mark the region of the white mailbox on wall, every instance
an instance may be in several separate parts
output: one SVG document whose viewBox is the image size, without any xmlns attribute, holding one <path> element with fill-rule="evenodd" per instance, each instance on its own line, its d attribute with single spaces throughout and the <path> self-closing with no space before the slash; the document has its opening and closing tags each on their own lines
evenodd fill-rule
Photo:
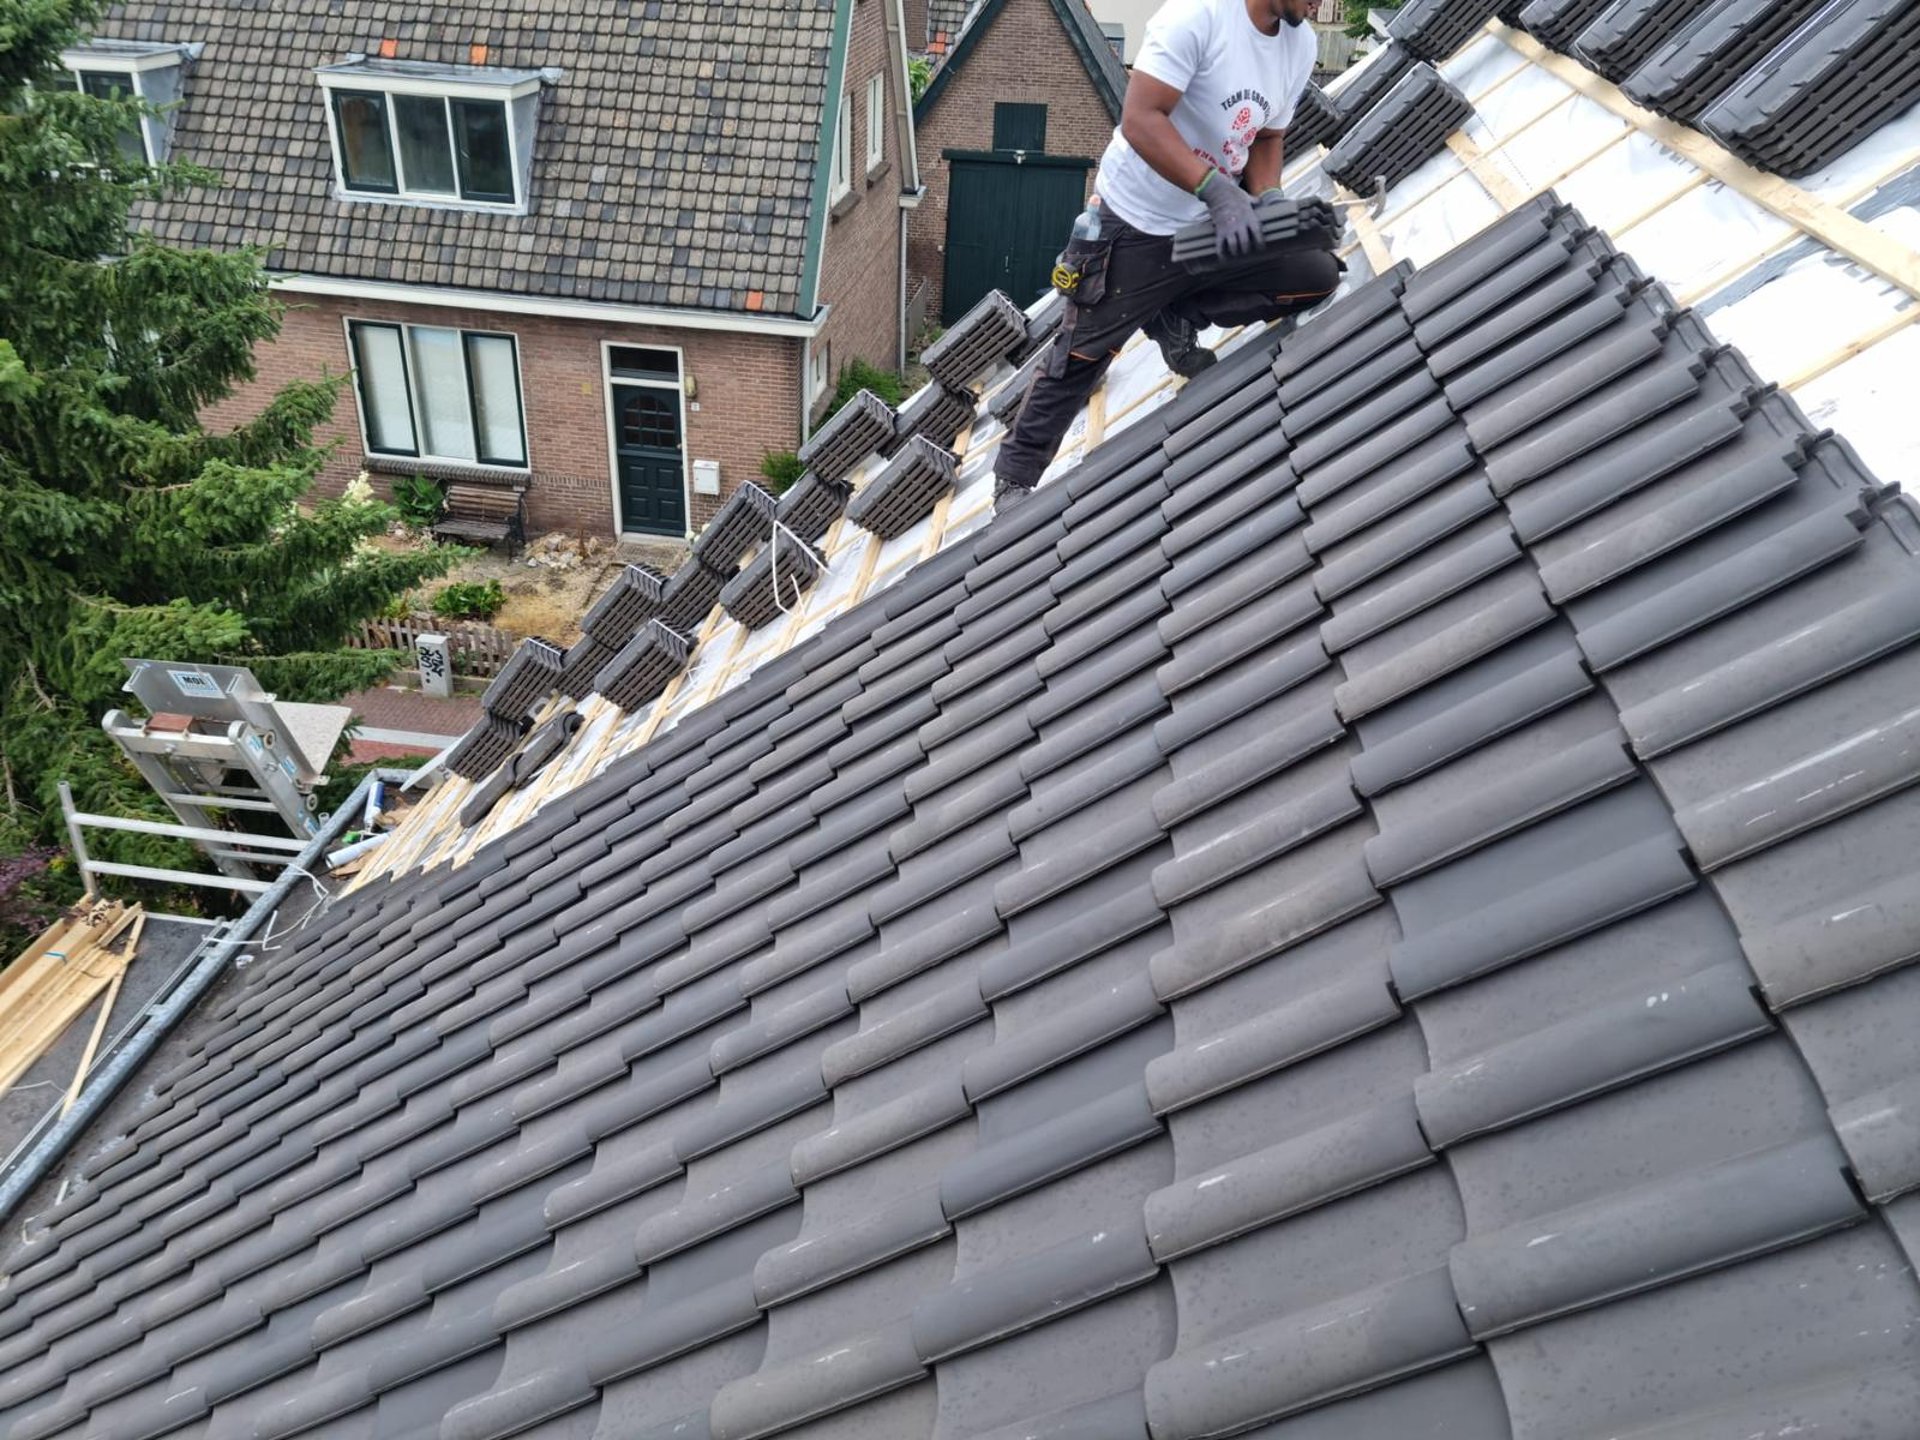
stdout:
<svg viewBox="0 0 1920 1440">
<path fill-rule="evenodd" d="M 697 459 L 692 463 L 693 490 L 695 494 L 713 496 L 720 494 L 720 465 L 717 460 Z"/>
</svg>

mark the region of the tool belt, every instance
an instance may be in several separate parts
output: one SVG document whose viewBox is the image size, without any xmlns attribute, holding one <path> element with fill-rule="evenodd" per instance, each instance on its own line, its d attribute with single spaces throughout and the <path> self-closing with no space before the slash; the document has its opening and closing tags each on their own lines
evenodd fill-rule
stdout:
<svg viewBox="0 0 1920 1440">
<path fill-rule="evenodd" d="M 1043 369 L 1052 378 L 1059 379 L 1065 373 L 1081 315 L 1105 299 L 1108 286 L 1108 272 L 1115 236 L 1107 222 L 1103 221 L 1100 235 L 1089 239 L 1071 238 L 1057 260 L 1051 276 L 1053 286 L 1068 302 L 1059 332 L 1043 363 Z"/>
<path fill-rule="evenodd" d="M 1090 239 L 1071 239 L 1057 260 L 1051 276 L 1053 287 L 1074 305 L 1085 308 L 1098 304 L 1106 293 L 1106 274 L 1113 243 L 1112 237 L 1103 232 L 1103 235 Z"/>
</svg>

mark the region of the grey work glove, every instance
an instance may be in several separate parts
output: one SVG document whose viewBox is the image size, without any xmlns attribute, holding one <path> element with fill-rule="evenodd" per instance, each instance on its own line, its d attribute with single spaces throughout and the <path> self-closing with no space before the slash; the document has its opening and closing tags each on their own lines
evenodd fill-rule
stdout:
<svg viewBox="0 0 1920 1440">
<path fill-rule="evenodd" d="M 1263 247 L 1264 241 L 1252 198 L 1231 178 L 1216 168 L 1209 171 L 1195 192 L 1208 209 L 1214 227 L 1216 254 L 1221 259 L 1241 258 Z"/>
</svg>

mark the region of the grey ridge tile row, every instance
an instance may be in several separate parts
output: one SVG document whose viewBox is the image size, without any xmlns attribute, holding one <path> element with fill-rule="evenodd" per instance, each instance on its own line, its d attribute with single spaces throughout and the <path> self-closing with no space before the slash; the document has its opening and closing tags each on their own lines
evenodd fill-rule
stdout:
<svg viewBox="0 0 1920 1440">
<path fill-rule="evenodd" d="M 766 1436 L 1285 1440 L 1902 1433 L 1916 1411 L 1920 1163 L 1920 879 L 1914 872 L 1920 516 L 1551 195 L 1420 270 L 1397 266 L 1282 338 L 1258 334 L 1016 509 L 953 544 L 456 867 L 396 878 L 340 900 L 228 991 L 0 1263 L 0 1436 L 743 1440 Z M 670 636 L 642 578 L 625 598 L 640 641 Z"/>
</svg>

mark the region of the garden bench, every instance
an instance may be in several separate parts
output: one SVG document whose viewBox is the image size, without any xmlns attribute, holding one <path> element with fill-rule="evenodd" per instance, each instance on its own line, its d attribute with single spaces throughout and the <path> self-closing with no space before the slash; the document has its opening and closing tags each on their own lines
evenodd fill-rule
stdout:
<svg viewBox="0 0 1920 1440">
<path fill-rule="evenodd" d="M 434 538 L 481 542 L 488 545 L 505 540 L 511 560 L 515 544 L 525 544 L 525 490 L 520 487 L 501 487 L 477 484 L 452 483 L 447 486 L 440 514 L 432 525 Z"/>
</svg>

